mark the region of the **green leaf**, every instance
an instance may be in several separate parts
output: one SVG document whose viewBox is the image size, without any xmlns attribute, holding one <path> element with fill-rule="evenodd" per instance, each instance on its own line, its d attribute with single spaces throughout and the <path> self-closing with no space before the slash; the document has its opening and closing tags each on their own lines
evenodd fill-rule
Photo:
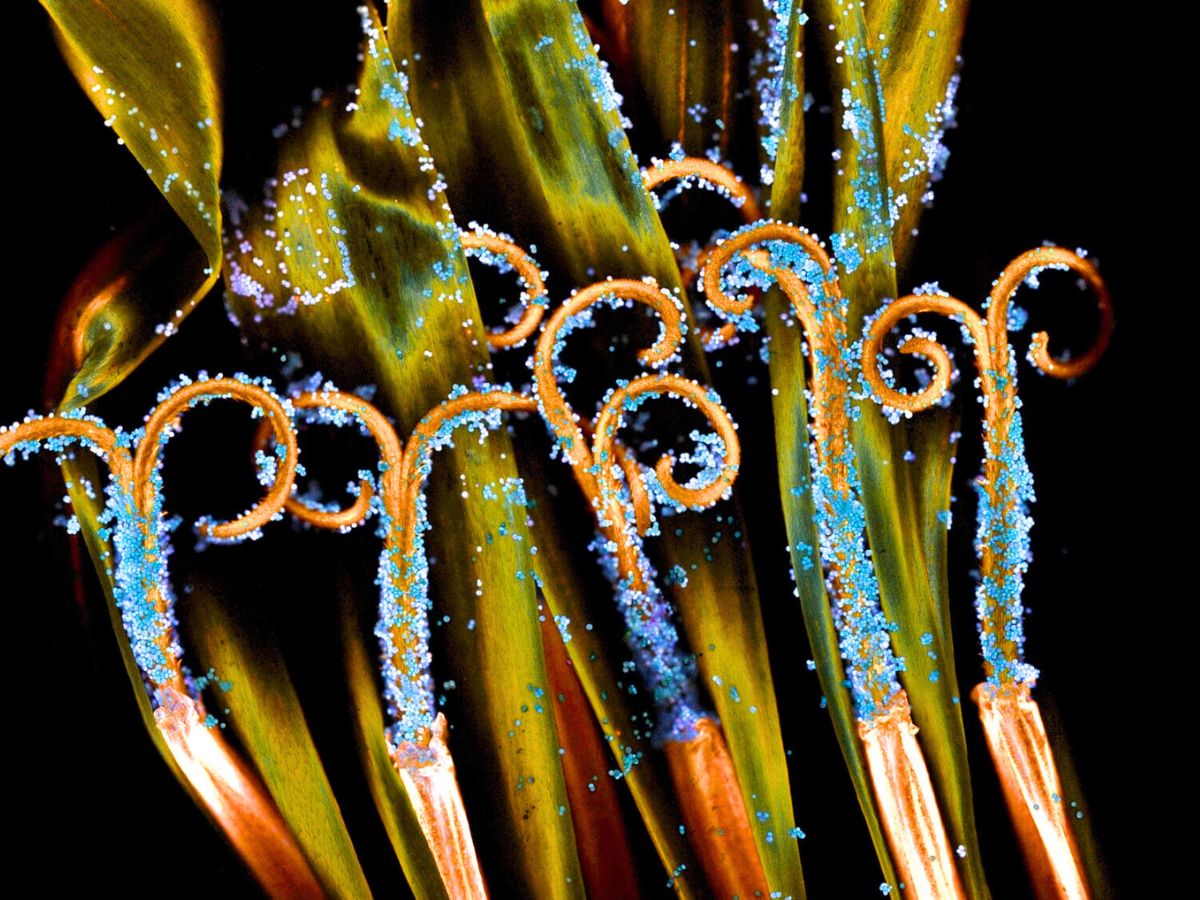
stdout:
<svg viewBox="0 0 1200 900">
<path fill-rule="evenodd" d="M 194 640 L 189 654 L 196 671 L 215 670 L 217 677 L 230 688 L 211 692 L 223 708 L 214 703 L 212 711 L 236 737 L 292 831 L 321 882 L 331 896 L 366 897 L 371 893 L 312 738 L 289 674 L 267 628 L 242 604 L 230 599 L 238 594 L 238 582 L 222 583 L 220 579 L 202 574 L 192 578 L 181 616 Z"/>
<path fill-rule="evenodd" d="M 1103 853 L 1092 823 L 1093 817 L 1086 800 L 1075 764 L 1068 734 L 1065 729 L 1062 716 L 1052 694 L 1039 686 L 1035 699 L 1043 718 L 1061 785 L 1063 800 L 1069 810 L 1068 821 L 1072 829 L 1091 895 L 1099 900 L 1110 900 L 1117 896 Z"/>
<path fill-rule="evenodd" d="M 891 0 L 887 2 L 869 2 L 866 7 L 866 35 L 875 51 L 875 63 L 882 86 L 886 115 L 881 129 L 889 184 L 899 214 L 892 230 L 894 256 L 902 272 L 915 244 L 915 230 L 926 204 L 924 198 L 939 168 L 936 156 L 952 105 L 952 93 L 958 82 L 951 83 L 959 64 L 958 50 L 962 40 L 969 3 L 938 0 Z"/>
<path fill-rule="evenodd" d="M 663 552 L 667 565 L 678 566 L 686 573 L 687 585 L 676 580 L 663 590 L 682 613 L 682 620 L 693 651 L 697 653 L 702 687 L 706 689 L 722 724 L 770 888 L 795 897 L 804 897 L 804 885 L 796 840 L 787 835 L 796 824 L 781 733 L 756 580 L 750 561 L 744 521 L 735 504 L 723 503 L 704 516 L 689 515 L 689 520 L 677 525 L 669 518 L 664 525 Z"/>
<path fill-rule="evenodd" d="M 723 159 L 733 159 L 735 166 L 753 165 L 758 158 L 757 107 L 745 97 L 755 86 L 750 70 L 751 60 L 763 44 L 764 5 L 761 0 L 646 0 L 634 3 L 604 2 L 603 21 L 609 40 L 601 36 L 601 51 L 611 51 L 619 87 L 626 96 L 631 116 L 638 124 L 637 137 L 651 142 L 656 154 L 663 157 L 675 141 L 693 156 L 715 147 Z"/>
<path fill-rule="evenodd" d="M 374 402 L 393 417 L 402 435 L 458 385 L 487 372 L 486 338 L 454 223 L 406 94 L 407 78 L 397 72 L 375 16 L 368 8 L 362 70 L 353 104 L 325 102 L 281 145 L 274 207 L 262 205 L 239 220 L 225 271 L 232 305 L 249 335 L 301 353 L 306 364 L 348 389 L 369 380 L 378 390 Z M 428 491 L 432 596 L 438 622 L 434 659 L 454 677 L 459 710 L 451 719 L 451 745 L 485 878 L 497 896 L 570 896 L 583 892 L 570 817 L 557 814 L 567 800 L 552 713 L 533 712 L 535 693 L 546 685 L 524 507 L 498 488 L 516 472 L 507 435 L 499 432 L 482 444 L 463 435 L 453 450 L 437 455 Z"/>
<path fill-rule="evenodd" d="M 948 597 L 931 582 L 925 548 L 931 510 L 922 510 L 918 500 L 930 489 L 916 479 L 937 477 L 902 461 L 909 444 L 904 429 L 892 428 L 872 401 L 860 401 L 861 418 L 855 423 L 854 436 L 867 514 L 869 541 L 879 581 L 883 610 L 900 628 L 892 635 L 895 653 L 906 660 L 907 670 L 902 679 L 920 732 L 920 741 L 947 825 L 951 845 L 965 845 L 968 854 L 960 866 L 967 891 L 973 896 L 987 896 L 975 829 L 969 770 L 949 632 L 944 626 L 948 619 Z M 873 46 L 861 7 L 835 0 L 825 0 L 815 8 L 834 76 L 834 95 L 841 98 L 842 113 L 837 138 L 841 159 L 835 190 L 833 247 L 839 259 L 842 291 L 851 301 L 849 332 L 857 335 L 865 316 L 897 293 L 888 193 L 888 173 L 879 99 L 887 96 L 887 84 L 881 84 L 877 61 L 883 48 Z M 920 439 L 935 444 L 944 423 L 919 422 L 912 427 L 933 436 Z M 952 30 L 939 40 L 926 37 L 940 52 L 953 54 L 957 47 L 943 45 L 956 36 Z M 932 635 L 931 644 L 920 643 L 923 635 Z M 921 47 L 910 42 L 900 42 L 901 47 Z M 903 97 L 895 106 L 908 109 Z"/>
<path fill-rule="evenodd" d="M 551 290 L 564 292 L 607 276 L 654 277 L 667 288 L 679 287 L 679 276 L 670 246 L 641 178 L 601 67 L 575 4 L 533 0 L 485 0 L 451 16 L 429 3 L 391 3 L 388 32 L 395 52 L 413 74 L 413 103 L 424 122 L 433 153 L 446 173 L 453 207 L 536 246 L 539 262 L 549 270 Z M 721 506 L 705 515 L 686 515 L 683 539 L 661 541 L 665 566 L 698 564 L 690 587 L 673 595 L 694 651 L 715 643 L 720 649 L 700 655 L 701 676 L 723 725 L 771 889 L 798 897 L 804 892 L 796 843 L 782 838 L 794 820 L 783 745 L 775 709 L 759 602 L 752 580 L 735 581 L 749 571 L 743 549 L 733 538 L 702 548 L 716 530 L 740 531 L 733 511 Z M 684 358 L 684 369 L 705 383 L 709 377 L 694 335 Z M 731 678 L 750 700 L 740 704 L 713 688 L 712 675 Z M 571 642 L 568 648 L 581 675 L 587 665 Z M 767 812 L 765 823 L 754 813 Z"/>
<path fill-rule="evenodd" d="M 220 39 L 206 3 L 194 0 L 167 3 L 147 0 L 124 2 L 117 16 L 103 4 L 41 0 L 53 22 L 65 60 L 95 106 L 157 187 L 178 221 L 158 223 L 154 230 L 140 228 L 115 253 L 136 264 L 113 270 L 122 274 L 109 300 L 87 319 L 79 370 L 66 394 L 66 406 L 81 406 L 114 387 L 173 331 L 218 279 L 221 252 L 219 182 L 221 167 L 221 102 L 218 88 Z"/>
</svg>

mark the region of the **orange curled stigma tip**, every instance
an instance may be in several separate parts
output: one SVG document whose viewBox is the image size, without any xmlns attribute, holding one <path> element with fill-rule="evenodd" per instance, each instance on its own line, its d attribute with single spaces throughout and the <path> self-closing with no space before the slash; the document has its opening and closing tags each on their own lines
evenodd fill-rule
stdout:
<svg viewBox="0 0 1200 900">
<path fill-rule="evenodd" d="M 783 222 L 769 220 L 752 224 L 734 233 L 711 249 L 703 269 L 702 282 L 707 303 L 719 313 L 732 316 L 744 315 L 752 310 L 756 296 L 733 297 L 726 293 L 722 285 L 722 275 L 724 268 L 737 254 L 752 250 L 756 245 L 771 241 L 779 241 L 797 244 L 817 263 L 827 276 L 833 271 L 833 262 L 817 238 L 802 228 Z M 837 283 L 834 279 L 830 284 L 835 288 Z"/>
<path fill-rule="evenodd" d="M 928 312 L 959 320 L 970 333 L 989 418 L 987 425 L 991 428 L 1011 404 L 1011 380 L 1005 379 L 1005 388 L 996 384 L 996 374 L 1007 371 L 1009 355 L 1008 320 L 1012 297 L 1023 282 L 1045 269 L 1065 269 L 1077 273 L 1090 288 L 1096 300 L 1100 320 L 1096 338 L 1087 351 L 1070 361 L 1055 359 L 1049 354 L 1047 332 L 1036 332 L 1031 339 L 1029 357 L 1043 373 L 1062 379 L 1077 377 L 1092 368 L 1107 349 L 1114 323 L 1110 292 L 1092 261 L 1064 248 L 1048 246 L 1026 251 L 1007 265 L 989 293 L 986 320 L 961 300 L 947 295 L 933 294 L 908 295 L 885 306 L 869 327 L 863 345 L 862 370 L 871 389 L 883 405 L 908 413 L 919 412 L 932 406 L 942 397 L 950 383 L 954 365 L 946 349 L 931 338 L 911 337 L 898 347 L 899 352 L 924 357 L 934 366 L 934 381 L 916 394 L 903 392 L 889 384 L 880 369 L 880 355 L 885 337 L 909 316 Z"/>
<path fill-rule="evenodd" d="M 902 689 L 894 697 L 889 709 L 869 722 L 859 721 L 858 728 L 882 822 L 898 871 L 908 896 L 920 898 L 965 898 L 925 762 L 916 738 L 917 728 L 913 723 L 906 694 Z"/>
<path fill-rule="evenodd" d="M 438 713 L 428 736 L 428 742 L 420 745 L 401 744 L 393 753 L 393 761 L 427 843 L 434 857 L 449 897 L 471 900 L 488 897 L 456 776 L 454 763 L 446 743 L 447 721 L 443 713 Z"/>
<path fill-rule="evenodd" d="M 321 898 L 327 896 L 271 798 L 257 779 L 223 741 L 219 732 L 205 726 L 196 702 L 171 686 L 162 686 L 157 689 L 159 704 L 154 713 L 156 724 L 172 756 L 193 788 L 268 895 L 275 897 Z"/>
<path fill-rule="evenodd" d="M 694 381 L 672 374 L 640 376 L 612 393 L 597 419 L 593 441 L 593 456 L 599 469 L 608 479 L 612 480 L 615 435 L 621 423 L 625 403 L 643 395 L 668 395 L 680 398 L 693 405 L 704 415 L 723 443 L 725 450 L 725 460 L 720 474 L 703 487 L 691 488 L 679 484 L 673 477 L 674 460 L 668 455 L 661 456 L 654 469 L 664 493 L 677 504 L 694 509 L 709 507 L 724 497 L 735 481 L 740 463 L 740 445 L 732 419 L 710 391 Z M 644 495 L 644 484 L 639 487 Z"/>
<path fill-rule="evenodd" d="M 215 378 L 188 383 L 178 388 L 152 411 L 146 422 L 145 435 L 138 447 L 133 463 L 136 498 L 140 509 L 147 514 L 153 507 L 157 487 L 154 477 L 160 462 L 164 435 L 177 427 L 180 416 L 197 401 L 220 398 L 236 399 L 262 411 L 274 433 L 277 444 L 283 445 L 285 454 L 279 462 L 274 482 L 264 498 L 246 513 L 229 522 L 202 524 L 199 529 L 205 536 L 220 540 L 230 540 L 252 532 L 266 524 L 284 508 L 293 488 L 299 448 L 289 412 L 276 396 L 256 385 L 233 378 Z"/>
<path fill-rule="evenodd" d="M 989 295 L 988 320 L 989 332 L 994 335 L 1006 328 L 1011 299 L 1022 283 L 1045 268 L 1055 268 L 1073 271 L 1082 278 L 1094 295 L 1100 319 L 1096 337 L 1088 350 L 1069 361 L 1051 358 L 1048 347 L 1049 339 L 1047 332 L 1036 332 L 1030 340 L 1030 360 L 1044 373 L 1060 379 L 1074 378 L 1089 371 L 1106 351 L 1114 326 L 1113 310 L 1109 290 L 1094 264 L 1084 256 L 1061 247 L 1043 246 L 1025 252 L 1008 264 L 1002 272 Z"/>
<path fill-rule="evenodd" d="M 356 395 L 332 389 L 302 393 L 291 400 L 294 409 L 335 409 L 352 414 L 376 441 L 389 471 L 399 469 L 403 452 L 400 441 L 387 419 L 375 407 Z M 285 505 L 286 510 L 297 519 L 315 527 L 331 530 L 348 530 L 363 522 L 370 512 L 374 489 L 370 481 L 364 479 L 360 482 L 358 495 L 349 506 L 336 510 L 321 510 L 309 506 L 297 497 L 289 497 Z M 271 432 L 271 424 L 265 420 L 260 426 L 254 449 L 260 450 L 265 446 Z"/>
<path fill-rule="evenodd" d="M 975 687 L 970 696 L 978 706 L 986 739 L 1037 897 L 1043 900 L 1085 900 L 1089 894 L 1082 864 L 1068 817 L 1068 812 L 1048 738 L 1038 705 L 1031 697 L 1029 685 L 1010 683 L 1001 687 L 985 682 Z"/>
<path fill-rule="evenodd" d="M 743 219 L 747 222 L 752 222 L 760 218 L 759 207 L 752 191 L 731 169 L 707 159 L 695 157 L 684 157 L 679 159 L 658 160 L 650 167 L 643 171 L 643 180 L 647 189 L 652 190 L 670 181 L 688 179 L 696 179 L 706 183 L 727 194 L 732 203 L 740 209 Z"/>
<path fill-rule="evenodd" d="M 127 492 L 132 486 L 132 460 L 127 450 L 117 446 L 117 438 L 115 433 L 97 421 L 90 419 L 51 415 L 43 418 L 32 419 L 9 428 L 0 429 L 0 458 L 6 456 L 18 444 L 29 441 L 40 441 L 57 437 L 70 437 L 79 439 L 106 461 L 113 477 Z"/>
<path fill-rule="evenodd" d="M 686 157 L 660 161 L 643 172 L 643 179 L 648 190 L 652 190 L 672 180 L 695 178 L 712 185 L 725 192 L 739 209 L 745 222 L 750 223 L 760 219 L 759 207 L 751 189 L 728 168 L 704 158 Z M 735 323 L 726 322 L 715 328 L 705 326 L 700 329 L 699 335 L 706 350 L 714 350 L 729 344 L 736 338 L 737 330 Z M 704 248 L 696 259 L 695 266 L 681 264 L 680 273 L 684 288 L 690 288 L 698 271 L 703 269 L 710 248 Z"/>
<path fill-rule="evenodd" d="M 537 264 L 521 247 L 506 237 L 478 228 L 460 231 L 461 244 L 467 255 L 475 257 L 486 263 L 501 258 L 516 271 L 524 287 L 521 299 L 525 309 L 519 321 L 508 331 L 488 334 L 487 339 L 490 347 L 495 350 L 519 346 L 536 332 L 545 313 L 547 292 L 544 281 L 544 276 Z"/>
<path fill-rule="evenodd" d="M 709 886 L 716 897 L 768 897 L 769 888 L 758 854 L 749 818 L 726 742 L 720 728 L 711 718 L 701 717 L 695 722 L 696 736 L 684 741 L 668 740 L 663 746 L 676 795 L 681 806 L 686 832 L 691 840 Z"/>
</svg>

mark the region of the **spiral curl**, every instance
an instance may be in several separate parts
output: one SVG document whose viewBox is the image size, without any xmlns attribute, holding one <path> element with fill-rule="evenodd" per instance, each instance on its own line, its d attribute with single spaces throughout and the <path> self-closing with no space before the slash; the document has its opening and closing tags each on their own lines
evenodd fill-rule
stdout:
<svg viewBox="0 0 1200 900">
<path fill-rule="evenodd" d="M 658 314 L 663 329 L 652 347 L 639 350 L 638 358 L 645 366 L 656 367 L 663 365 L 677 354 L 682 344 L 685 325 L 679 300 L 652 281 L 612 279 L 593 284 L 573 294 L 548 319 L 535 350 L 533 365 L 537 401 L 543 416 L 575 472 L 585 493 L 591 498 L 596 494 L 594 476 L 586 469 L 590 462 L 579 419 L 570 406 L 559 384 L 556 370 L 562 342 L 560 334 L 572 318 L 603 302 L 630 300 L 647 306 Z"/>
<path fill-rule="evenodd" d="M 283 454 L 272 485 L 263 499 L 236 519 L 222 523 L 197 523 L 200 535 L 219 540 L 232 540 L 261 528 L 283 509 L 292 492 L 298 458 L 298 447 L 290 412 L 274 394 L 257 385 L 232 378 L 216 378 L 187 383 L 176 389 L 155 408 L 147 419 L 144 436 L 133 459 L 133 476 L 139 508 L 146 514 L 153 508 L 158 487 L 154 482 L 154 474 L 160 464 L 162 448 L 178 425 L 181 414 L 197 403 L 222 398 L 236 399 L 262 411 L 271 425 L 277 443 L 283 446 Z"/>
<path fill-rule="evenodd" d="M 884 339 L 906 317 L 920 313 L 936 312 L 961 323 L 973 347 L 984 408 L 983 432 L 985 452 L 983 469 L 975 484 L 979 495 L 976 547 L 980 562 L 980 579 L 975 596 L 984 664 L 989 680 L 997 685 L 1033 683 L 1039 673 L 1023 660 L 1023 578 L 1030 556 L 1029 532 L 1032 522 L 1025 505 L 1034 499 L 1033 480 L 1026 461 L 1016 382 L 1016 366 L 1008 340 L 1008 319 L 1012 297 L 1023 281 L 1045 267 L 1064 268 L 1079 274 L 1094 293 L 1101 318 L 1097 336 L 1089 350 L 1073 361 L 1053 359 L 1048 352 L 1048 334 L 1039 331 L 1033 337 L 1028 358 L 1040 371 L 1058 378 L 1072 378 L 1091 369 L 1106 349 L 1114 323 L 1109 292 L 1094 265 L 1079 254 L 1057 247 L 1043 247 L 1028 251 L 1009 263 L 995 282 L 985 304 L 986 319 L 957 298 L 939 295 L 910 295 L 885 306 L 866 329 L 861 366 L 877 402 L 909 415 L 937 403 L 950 385 L 954 366 L 947 349 L 931 337 L 920 335 L 908 337 L 896 349 L 925 359 L 934 367 L 932 382 L 914 394 L 888 385 L 878 360 Z"/>
<path fill-rule="evenodd" d="M 996 375 L 1007 371 L 1009 351 L 1008 314 L 1013 294 L 1030 275 L 1046 267 L 1066 268 L 1080 275 L 1095 295 L 1100 321 L 1096 339 L 1085 353 L 1073 360 L 1054 359 L 1049 352 L 1049 335 L 1042 330 L 1031 337 L 1029 360 L 1044 373 L 1060 379 L 1074 378 L 1089 371 L 1105 352 L 1113 330 L 1113 313 L 1109 291 L 1092 261 L 1061 247 L 1040 247 L 1027 251 L 1010 262 L 995 282 L 985 304 L 986 320 L 960 299 L 934 294 L 910 295 L 885 306 L 869 326 L 863 346 L 863 372 L 877 399 L 887 406 L 910 413 L 925 410 L 940 400 L 950 383 L 954 365 L 947 350 L 937 342 L 925 337 L 911 338 L 897 348 L 900 352 L 920 356 L 933 364 L 933 382 L 917 393 L 909 393 L 889 386 L 879 367 L 879 357 L 885 337 L 906 317 L 922 313 L 936 313 L 961 322 L 971 336 L 986 407 L 994 406 L 989 399 L 1012 393 L 1011 384 L 998 388 Z"/>
<path fill-rule="evenodd" d="M 504 236 L 478 228 L 474 230 L 460 232 L 461 245 L 468 256 L 473 256 L 486 263 L 493 261 L 488 256 L 502 258 L 515 270 L 524 287 L 521 300 L 525 308 L 520 320 L 509 330 L 486 335 L 490 349 L 496 350 L 519 346 L 536 332 L 543 319 L 547 294 L 543 274 L 535 261 L 517 244 Z"/>
</svg>

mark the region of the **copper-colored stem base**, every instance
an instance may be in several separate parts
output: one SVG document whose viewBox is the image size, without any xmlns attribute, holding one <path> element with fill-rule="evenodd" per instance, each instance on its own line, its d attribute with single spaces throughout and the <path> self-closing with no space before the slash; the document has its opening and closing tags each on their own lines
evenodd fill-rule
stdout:
<svg viewBox="0 0 1200 900">
<path fill-rule="evenodd" d="M 1009 684 L 999 688 L 986 682 L 973 689 L 971 696 L 977 704 L 990 751 L 1037 896 L 1041 898 L 1080 900 L 1089 896 L 1085 877 L 1064 804 L 1059 778 L 1038 705 L 1031 697 L 1028 685 Z"/>
<path fill-rule="evenodd" d="M 906 694 L 900 690 L 885 714 L 858 726 L 872 784 L 887 840 L 907 898 L 961 898 L 964 894 L 923 755 L 916 739 L 917 729 L 913 722 Z"/>
<path fill-rule="evenodd" d="M 589 896 L 601 898 L 638 897 L 639 889 L 632 851 L 621 810 L 617 781 L 609 777 L 596 777 L 612 768 L 602 733 L 573 667 L 558 629 L 548 613 L 540 617 L 549 693 L 554 698 L 553 707 L 560 745 L 565 749 L 561 759 L 580 863 Z"/>
<path fill-rule="evenodd" d="M 673 783 L 682 811 L 686 830 L 712 894 L 720 898 L 769 896 L 769 891 L 752 832 L 749 818 L 725 740 L 719 726 L 710 718 L 700 718 L 696 727 L 697 735 L 686 741 L 666 741 L 664 748 Z"/>
<path fill-rule="evenodd" d="M 169 686 L 158 687 L 160 705 L 155 711 L 156 724 L 175 760 L 216 822 L 247 864 L 266 892 L 273 897 L 320 898 L 326 895 L 274 803 L 259 781 L 221 739 L 220 733 L 203 725 L 195 700 Z"/>
<path fill-rule="evenodd" d="M 448 725 L 445 716 L 439 712 L 434 722 L 428 746 L 420 751 L 421 761 L 410 765 L 405 758 L 404 747 L 396 755 L 396 764 L 401 780 L 450 897 L 467 900 L 486 898 L 487 894 L 456 777 L 454 764 L 446 743 Z"/>
</svg>

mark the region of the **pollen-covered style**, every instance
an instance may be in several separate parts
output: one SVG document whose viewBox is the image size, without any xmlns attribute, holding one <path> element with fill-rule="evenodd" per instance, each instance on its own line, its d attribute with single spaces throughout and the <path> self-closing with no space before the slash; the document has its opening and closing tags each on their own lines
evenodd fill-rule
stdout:
<svg viewBox="0 0 1200 900">
<path fill-rule="evenodd" d="M 765 882 L 749 828 L 748 816 L 725 741 L 713 717 L 701 707 L 695 684 L 695 661 L 682 651 L 671 605 L 662 594 L 641 543 L 650 517 L 643 511 L 651 498 L 679 510 L 707 508 L 728 494 L 737 475 L 741 455 L 735 427 L 714 391 L 687 379 L 667 373 L 642 375 L 608 392 L 595 423 L 590 453 L 578 416 L 567 401 L 559 382 L 573 382 L 576 372 L 558 360 L 569 334 L 593 325 L 593 308 L 644 305 L 658 316 L 661 332 L 653 346 L 638 353 L 641 363 L 657 369 L 676 359 L 686 327 L 679 299 L 650 280 L 609 279 L 577 291 L 550 316 L 533 357 L 537 403 L 556 441 L 556 451 L 571 467 L 579 487 L 592 503 L 602 535 L 601 553 L 628 630 L 627 639 L 639 672 L 652 691 L 657 714 L 656 737 L 663 744 L 690 830 L 702 844 L 701 861 L 712 883 L 724 893 L 763 889 Z M 621 458 L 614 439 L 626 416 L 655 396 L 673 396 L 696 408 L 712 425 L 722 449 L 715 453 L 702 435 L 696 457 L 703 460 L 703 470 L 685 485 L 673 478 L 674 458 L 661 456 L 653 472 L 644 474 Z"/>
<path fill-rule="evenodd" d="M 881 611 L 877 578 L 866 544 L 866 517 L 850 428 L 857 411 L 851 397 L 857 371 L 847 331 L 848 301 L 842 296 L 834 264 L 818 240 L 804 230 L 785 223 L 766 221 L 745 226 L 714 247 L 708 258 L 702 280 L 707 304 L 745 331 L 758 327 L 751 316 L 754 298 L 739 293 L 752 285 L 763 291 L 776 284 L 788 298 L 804 331 L 811 372 L 809 402 L 812 486 L 821 552 L 848 682 L 858 716 L 858 729 L 883 821 L 902 879 L 921 896 L 960 896 L 962 889 L 923 755 L 916 741 L 908 700 L 897 679 L 905 664 L 892 651 L 890 633 L 896 628 Z"/>
<path fill-rule="evenodd" d="M 1049 245 L 1028 251 L 1009 263 L 996 281 L 984 305 L 986 319 L 962 301 L 940 292 L 910 295 L 885 306 L 868 326 L 863 346 L 863 372 L 878 401 L 897 414 L 912 414 L 934 405 L 949 387 L 955 367 L 946 349 L 927 333 L 913 332 L 898 345 L 899 352 L 925 358 L 934 366 L 931 381 L 915 394 L 896 387 L 890 372 L 881 369 L 882 342 L 905 318 L 932 311 L 959 323 L 975 358 L 983 408 L 984 466 L 976 482 L 978 501 L 976 548 L 981 566 L 975 602 L 986 681 L 972 692 L 1033 882 L 1045 896 L 1087 898 L 1087 882 L 1064 804 L 1064 795 L 1041 714 L 1030 693 L 1039 671 L 1024 660 L 1023 577 L 1031 558 L 1029 534 L 1032 523 L 1027 504 L 1034 499 L 1032 475 L 1026 461 L 1014 355 L 1007 334 L 1022 327 L 1024 312 L 1012 306 L 1012 297 L 1022 283 L 1037 287 L 1039 274 L 1052 268 L 1076 273 L 1095 295 L 1100 316 L 1098 335 L 1089 350 L 1071 361 L 1051 357 L 1046 332 L 1035 333 L 1027 357 L 1041 372 L 1066 380 L 1088 371 L 1105 351 L 1113 325 L 1109 293 L 1095 266 L 1081 254 Z"/>
<path fill-rule="evenodd" d="M 113 583 L 113 601 L 118 608 L 132 652 L 154 705 L 154 721 L 172 757 L 225 834 L 239 850 L 263 886 L 275 893 L 317 897 L 322 894 L 316 878 L 262 783 L 223 740 L 213 717 L 206 714 L 198 689 L 182 662 L 183 651 L 175 629 L 174 596 L 168 570 L 170 526 L 165 516 L 161 458 L 164 445 L 178 429 L 180 416 L 195 405 L 229 397 L 247 404 L 268 423 L 276 438 L 276 454 L 261 458 L 270 487 L 263 499 L 236 519 L 224 523 L 197 522 L 198 535 L 216 543 L 256 537 L 261 527 L 278 515 L 291 492 L 298 466 L 297 446 L 288 406 L 272 392 L 268 383 L 240 376 L 184 379 L 163 394 L 143 427 L 129 435 L 81 412 L 32 418 L 0 432 L 0 452 L 11 464 L 14 452 L 27 456 L 43 448 L 65 456 L 76 446 L 96 454 L 109 465 L 110 477 L 97 535 L 113 549 L 105 557 Z"/>
</svg>

